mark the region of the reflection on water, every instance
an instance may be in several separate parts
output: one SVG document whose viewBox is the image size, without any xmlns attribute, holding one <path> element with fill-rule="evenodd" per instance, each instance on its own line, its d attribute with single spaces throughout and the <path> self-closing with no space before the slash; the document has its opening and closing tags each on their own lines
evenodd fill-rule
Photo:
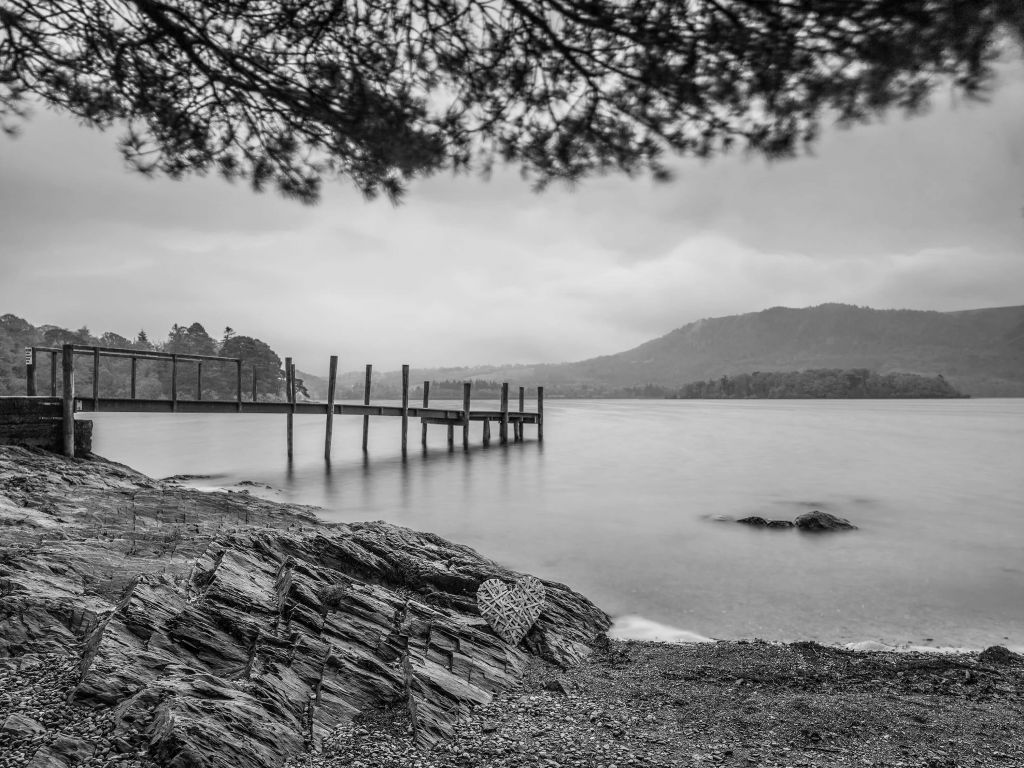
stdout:
<svg viewBox="0 0 1024 768">
<path fill-rule="evenodd" d="M 480 446 L 480 424 L 473 424 L 471 449 L 448 451 L 445 427 L 432 427 L 427 449 L 420 448 L 418 424 L 411 424 L 409 458 L 399 456 L 399 419 L 372 418 L 369 455 L 360 452 L 361 418 L 335 418 L 334 456 L 323 462 L 323 418 L 296 416 L 295 463 L 285 461 L 284 418 L 261 415 L 98 415 L 95 442 L 97 452 L 156 476 L 186 473 L 218 475 L 218 485 L 247 480 L 273 485 L 283 500 L 320 505 L 331 520 L 382 519 L 447 536 L 512 567 L 570 584 L 613 614 L 629 614 L 712 637 L 904 642 L 959 646 L 1024 645 L 1024 526 L 1019 505 L 1024 491 L 1024 400 L 958 401 L 553 401 L 548 404 L 544 445 L 538 444 L 529 426 L 524 444 Z M 760 530 L 713 519 L 719 516 L 789 518 L 814 507 L 850 518 L 861 530 L 817 537 L 790 530 Z"/>
</svg>

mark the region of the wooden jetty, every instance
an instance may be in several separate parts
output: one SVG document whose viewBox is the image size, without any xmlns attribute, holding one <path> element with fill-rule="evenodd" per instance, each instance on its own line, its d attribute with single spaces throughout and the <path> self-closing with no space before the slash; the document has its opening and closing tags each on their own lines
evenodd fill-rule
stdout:
<svg viewBox="0 0 1024 768">
<path fill-rule="evenodd" d="M 497 423 L 500 443 L 508 444 L 510 430 L 515 443 L 524 440 L 524 425 L 536 425 L 538 442 L 543 440 L 543 387 L 537 387 L 537 411 L 525 411 L 525 387 L 518 389 L 518 410 L 510 410 L 508 382 L 502 384 L 498 410 L 471 409 L 472 382 L 463 382 L 462 408 L 436 407 L 429 405 L 430 382 L 424 382 L 422 405 L 410 405 L 409 365 L 402 365 L 401 405 L 376 405 L 371 403 L 372 365 L 366 365 L 363 404 L 336 403 L 338 356 L 330 357 L 327 402 L 297 400 L 295 367 L 290 357 L 285 360 L 285 401 L 258 401 L 255 366 L 249 398 L 243 391 L 243 359 L 71 344 L 58 348 L 26 347 L 27 398 L 7 398 L 24 401 L 30 405 L 10 408 L 22 414 L 21 423 L 30 421 L 37 412 L 53 422 L 59 402 L 63 454 L 75 456 L 75 414 L 92 412 L 285 414 L 288 459 L 293 457 L 293 424 L 295 415 L 317 414 L 325 416 L 325 459 L 330 460 L 335 416 L 362 416 L 362 450 L 367 452 L 370 416 L 401 418 L 401 455 L 407 455 L 409 419 L 421 420 L 421 444 L 426 445 L 428 425 L 446 426 L 448 448 L 454 447 L 454 429 L 461 426 L 463 447 L 468 450 L 470 423 L 482 422 L 484 445 L 490 443 L 491 423 Z M 157 399 L 137 397 L 138 361 L 162 361 L 170 366 L 170 397 Z M 100 361 L 103 357 L 130 360 L 130 380 L 127 397 L 104 396 L 100 389 Z M 234 367 L 235 398 L 228 400 L 202 399 L 204 364 Z M 75 361 L 84 357 L 92 364 L 92 389 L 87 395 L 75 392 Z M 37 360 L 49 356 L 49 397 L 38 395 Z M 179 397 L 179 378 L 190 367 L 196 379 L 192 400 Z M 58 369 L 61 374 L 58 388 Z"/>
</svg>

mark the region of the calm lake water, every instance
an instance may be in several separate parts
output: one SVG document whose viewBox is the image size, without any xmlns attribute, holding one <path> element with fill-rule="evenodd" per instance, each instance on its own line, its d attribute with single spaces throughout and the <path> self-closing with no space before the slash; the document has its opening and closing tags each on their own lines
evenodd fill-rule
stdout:
<svg viewBox="0 0 1024 768">
<path fill-rule="evenodd" d="M 410 421 L 410 457 L 400 460 L 398 418 L 372 418 L 368 458 L 360 452 L 361 418 L 336 417 L 333 462 L 323 462 L 323 417 L 296 417 L 295 463 L 286 464 L 284 416 L 101 414 L 95 417 L 95 452 L 158 477 L 184 473 L 212 475 L 196 484 L 227 486 L 248 479 L 276 487 L 282 500 L 321 505 L 325 519 L 344 521 L 383 519 L 465 543 L 509 567 L 569 584 L 615 616 L 635 616 L 717 638 L 813 639 L 830 643 L 864 641 L 957 647 L 1024 646 L 1024 399 L 926 401 L 548 401 L 544 444 L 538 444 L 533 427 L 526 427 L 527 441 L 519 444 L 481 446 L 479 422 L 472 426 L 470 452 L 463 452 L 458 428 L 455 452 L 447 452 L 444 427 L 432 427 L 426 452 L 419 445 L 419 422 Z M 787 520 L 815 507 L 851 519 L 861 530 L 827 535 L 755 529 L 714 518 L 754 515 Z"/>
</svg>

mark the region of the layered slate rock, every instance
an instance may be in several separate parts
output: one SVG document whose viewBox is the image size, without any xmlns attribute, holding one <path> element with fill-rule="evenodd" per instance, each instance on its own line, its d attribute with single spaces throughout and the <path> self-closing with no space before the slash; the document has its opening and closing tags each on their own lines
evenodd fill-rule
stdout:
<svg viewBox="0 0 1024 768">
<path fill-rule="evenodd" d="M 361 711 L 387 705 L 408 705 L 420 744 L 429 745 L 451 734 L 456 721 L 518 679 L 529 652 L 565 667 L 579 661 L 610 623 L 606 614 L 563 585 L 546 581 L 547 603 L 536 625 L 517 647 L 500 640 L 476 611 L 475 591 L 488 577 L 514 581 L 518 576 L 462 545 L 381 522 L 326 526 L 306 507 L 276 504 L 241 493 L 204 493 L 149 479 L 121 466 L 98 460 L 69 460 L 16 448 L 0 448 L 0 656 L 63 651 L 80 655 L 80 678 L 71 698 L 82 705 L 113 709 L 122 737 L 164 765 L 275 766 Z"/>
</svg>

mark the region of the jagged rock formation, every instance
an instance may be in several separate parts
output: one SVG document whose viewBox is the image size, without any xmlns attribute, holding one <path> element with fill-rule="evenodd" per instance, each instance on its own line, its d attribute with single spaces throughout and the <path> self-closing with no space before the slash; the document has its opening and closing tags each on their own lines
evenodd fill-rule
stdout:
<svg viewBox="0 0 1024 768">
<path fill-rule="evenodd" d="M 82 705 L 114 709 L 121 738 L 133 740 L 160 764 L 171 766 L 275 766 L 360 710 L 407 702 L 420 744 L 428 745 L 450 734 L 457 719 L 518 679 L 528 652 L 564 666 L 583 658 L 590 642 L 610 625 L 607 615 L 560 583 L 545 582 L 548 600 L 538 622 L 519 646 L 510 646 L 495 635 L 476 611 L 475 590 L 487 578 L 514 580 L 517 576 L 468 548 L 382 522 L 329 526 L 318 521 L 310 508 L 276 504 L 241 493 L 204 493 L 147 478 L 125 467 L 100 460 L 68 460 L 40 452 L 0 446 L 0 657 L 63 651 L 80 655 L 80 677 L 71 698 Z"/>
</svg>

